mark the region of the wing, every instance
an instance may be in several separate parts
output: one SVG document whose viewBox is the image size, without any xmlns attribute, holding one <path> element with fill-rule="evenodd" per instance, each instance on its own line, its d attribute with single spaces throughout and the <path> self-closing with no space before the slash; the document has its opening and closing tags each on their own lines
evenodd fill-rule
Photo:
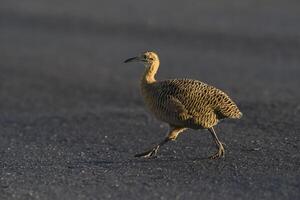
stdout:
<svg viewBox="0 0 300 200">
<path fill-rule="evenodd" d="M 186 120 L 192 118 L 193 116 L 189 114 L 189 112 L 186 108 L 184 104 L 182 104 L 180 100 L 175 97 L 171 95 L 167 95 L 167 100 L 165 104 L 167 108 L 165 109 L 168 110 L 170 114 L 171 113 L 170 111 L 177 113 L 178 117 L 181 119 Z"/>
<path fill-rule="evenodd" d="M 171 96 L 184 107 L 187 113 L 195 118 L 203 120 L 208 119 L 215 119 L 210 123 L 216 123 L 218 119 L 226 118 L 227 117 L 238 118 L 241 114 L 234 102 L 222 91 L 214 87 L 204 83 L 196 80 L 184 79 L 176 79 L 172 80 L 167 80 L 158 82 L 161 91 L 166 91 L 167 95 Z"/>
</svg>

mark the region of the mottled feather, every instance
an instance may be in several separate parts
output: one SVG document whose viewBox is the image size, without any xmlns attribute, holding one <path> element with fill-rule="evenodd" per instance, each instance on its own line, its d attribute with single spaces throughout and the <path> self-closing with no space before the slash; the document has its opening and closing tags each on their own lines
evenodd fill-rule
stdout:
<svg viewBox="0 0 300 200">
<path fill-rule="evenodd" d="M 151 84 L 141 84 L 142 91 L 146 104 L 155 115 L 158 118 L 171 124 L 178 126 L 183 126 L 193 128 L 209 128 L 217 124 L 220 119 L 227 118 L 240 118 L 242 115 L 235 103 L 222 91 L 212 86 L 206 84 L 200 81 L 188 79 L 174 79 L 170 80 L 158 81 Z"/>
</svg>

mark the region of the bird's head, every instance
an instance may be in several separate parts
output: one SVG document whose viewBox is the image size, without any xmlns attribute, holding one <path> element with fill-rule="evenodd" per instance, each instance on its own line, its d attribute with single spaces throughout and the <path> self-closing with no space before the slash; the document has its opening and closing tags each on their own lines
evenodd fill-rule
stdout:
<svg viewBox="0 0 300 200">
<path fill-rule="evenodd" d="M 124 63 L 133 62 L 142 62 L 147 65 L 151 65 L 151 64 L 159 61 L 158 55 L 156 53 L 152 52 L 145 52 L 140 55 L 136 57 L 130 58 L 124 61 Z"/>
</svg>

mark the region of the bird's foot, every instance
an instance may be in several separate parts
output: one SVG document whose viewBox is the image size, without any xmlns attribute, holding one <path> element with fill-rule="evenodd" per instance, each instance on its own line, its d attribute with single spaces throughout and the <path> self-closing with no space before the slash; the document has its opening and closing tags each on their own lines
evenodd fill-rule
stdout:
<svg viewBox="0 0 300 200">
<path fill-rule="evenodd" d="M 148 151 L 138 154 L 135 155 L 135 157 L 138 157 L 151 158 L 155 157 L 158 151 L 159 147 L 160 146 L 157 146 L 152 149 Z"/>
<path fill-rule="evenodd" d="M 225 156 L 225 150 L 222 144 L 219 146 L 218 152 L 217 152 L 213 155 L 208 158 L 210 159 L 218 159 Z"/>
</svg>

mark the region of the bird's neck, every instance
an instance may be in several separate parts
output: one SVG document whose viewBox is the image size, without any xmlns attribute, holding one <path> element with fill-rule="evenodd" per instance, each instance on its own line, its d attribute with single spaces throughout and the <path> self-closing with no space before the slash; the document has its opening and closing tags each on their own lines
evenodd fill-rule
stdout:
<svg viewBox="0 0 300 200">
<path fill-rule="evenodd" d="M 158 61 L 160 60 L 157 60 L 150 64 L 147 64 L 146 67 L 144 74 L 142 78 L 142 82 L 145 83 L 149 84 L 155 82 L 156 82 L 155 76 L 158 70 L 160 62 Z"/>
</svg>

